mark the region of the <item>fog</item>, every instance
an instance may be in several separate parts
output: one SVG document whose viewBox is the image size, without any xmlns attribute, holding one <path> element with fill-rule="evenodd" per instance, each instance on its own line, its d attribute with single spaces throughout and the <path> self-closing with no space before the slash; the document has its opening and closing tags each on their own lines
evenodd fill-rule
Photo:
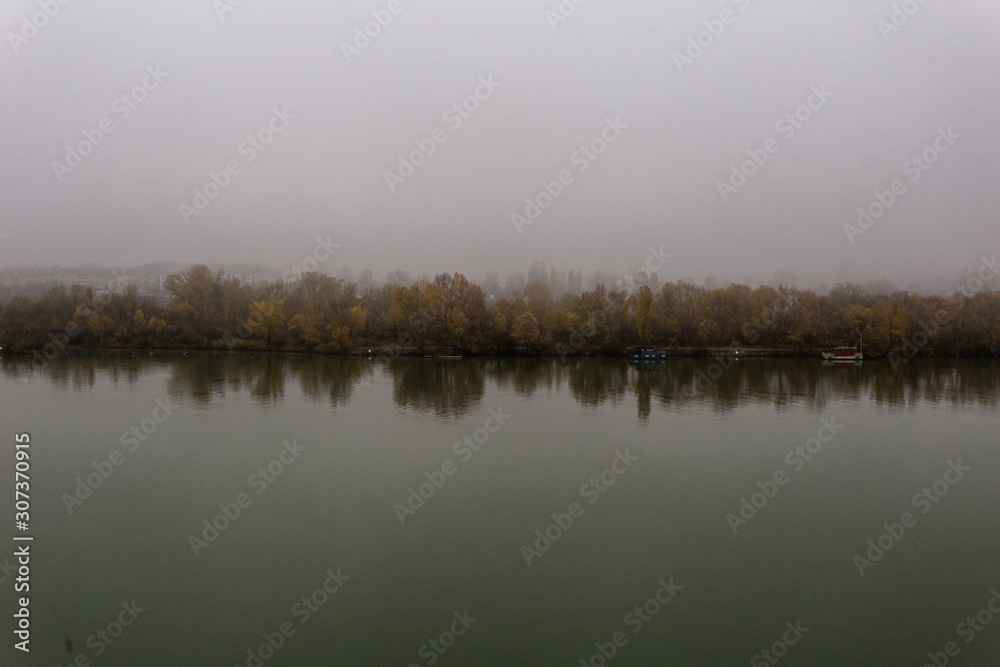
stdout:
<svg viewBox="0 0 1000 667">
<path fill-rule="evenodd" d="M 326 267 L 417 275 L 459 271 L 478 281 L 486 272 L 525 272 L 534 260 L 562 270 L 631 272 L 654 256 L 659 280 L 827 283 L 838 280 L 888 279 L 902 286 L 967 271 L 1000 250 L 1000 2 L 929 3 L 858 0 L 816 3 L 715 0 L 705 3 L 511 0 L 501 3 L 376 1 L 366 2 L 175 0 L 170 3 L 15 1 L 0 8 L 6 43 L 0 50 L 3 177 L 0 190 L 0 266 L 138 265 L 148 262 L 263 262 L 278 270 L 314 255 L 319 239 L 335 245 Z"/>
</svg>

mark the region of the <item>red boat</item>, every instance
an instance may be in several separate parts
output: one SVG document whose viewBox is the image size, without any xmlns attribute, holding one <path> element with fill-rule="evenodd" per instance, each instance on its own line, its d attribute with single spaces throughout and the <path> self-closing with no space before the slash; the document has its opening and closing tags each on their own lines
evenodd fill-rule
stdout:
<svg viewBox="0 0 1000 667">
<path fill-rule="evenodd" d="M 838 346 L 827 352 L 822 352 L 822 356 L 824 360 L 838 362 L 859 362 L 863 360 L 863 353 L 858 351 L 856 347 L 848 346 Z"/>
</svg>

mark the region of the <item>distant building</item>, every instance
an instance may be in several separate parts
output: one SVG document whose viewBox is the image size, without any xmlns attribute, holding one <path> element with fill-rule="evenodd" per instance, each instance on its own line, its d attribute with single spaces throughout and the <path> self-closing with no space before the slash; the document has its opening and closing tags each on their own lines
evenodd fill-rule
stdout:
<svg viewBox="0 0 1000 667">
<path fill-rule="evenodd" d="M 78 285 L 90 288 L 98 299 L 112 292 L 123 292 L 130 286 L 134 286 L 141 296 L 152 298 L 161 302 L 167 302 L 171 295 L 164 285 L 169 275 L 182 272 L 190 268 L 191 264 L 157 262 L 130 268 L 116 267 L 112 268 L 91 264 L 74 267 L 22 267 L 0 268 L 0 286 L 8 287 L 7 296 L 25 294 L 40 294 L 52 287 L 62 285 L 68 289 Z M 237 278 L 241 283 L 254 286 L 278 280 L 278 275 L 262 264 L 221 264 L 208 267 L 215 272 L 221 271 L 224 278 Z"/>
</svg>

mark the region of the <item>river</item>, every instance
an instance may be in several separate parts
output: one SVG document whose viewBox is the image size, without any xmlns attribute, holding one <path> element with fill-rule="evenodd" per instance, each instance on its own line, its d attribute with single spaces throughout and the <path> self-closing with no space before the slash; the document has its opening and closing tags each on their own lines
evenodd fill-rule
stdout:
<svg viewBox="0 0 1000 667">
<path fill-rule="evenodd" d="M 998 444 L 1000 362 L 980 360 L 914 360 L 895 369 L 886 361 L 841 368 L 810 359 L 671 359 L 666 364 L 638 366 L 619 359 L 375 359 L 296 355 L 140 354 L 61 356 L 41 364 L 12 356 L 0 361 L 2 526 L 0 577 L 5 627 L 0 664 L 63 665 L 568 665 L 852 665 L 1000 665 L 1000 448 Z M 30 436 L 30 542 L 15 542 L 15 433 Z M 15 648 L 17 548 L 30 543 L 30 659 Z"/>
</svg>

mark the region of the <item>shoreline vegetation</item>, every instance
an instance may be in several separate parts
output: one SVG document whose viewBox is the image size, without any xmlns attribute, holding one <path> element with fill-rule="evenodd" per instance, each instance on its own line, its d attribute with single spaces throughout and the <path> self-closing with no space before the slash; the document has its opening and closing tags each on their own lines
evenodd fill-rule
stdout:
<svg viewBox="0 0 1000 667">
<path fill-rule="evenodd" d="M 482 288 L 457 272 L 405 285 L 390 284 L 360 289 L 356 283 L 311 272 L 295 280 L 251 285 L 198 265 L 168 277 L 164 285 L 172 296 L 166 305 L 140 295 L 134 286 L 96 298 L 89 286 L 53 287 L 43 296 L 17 296 L 0 305 L 0 345 L 4 352 L 49 357 L 68 351 L 129 350 L 257 352 L 309 352 L 340 355 L 419 356 L 446 345 L 469 356 L 620 356 L 636 346 L 656 346 L 678 356 L 814 356 L 837 345 L 863 345 L 866 356 L 906 359 L 918 356 L 989 357 L 1000 356 L 1000 292 L 983 291 L 984 283 L 959 285 L 949 297 L 902 291 L 876 293 L 855 283 L 837 283 L 826 296 L 793 288 L 733 284 L 726 288 L 707 289 L 682 281 L 668 282 L 654 292 L 648 285 L 597 285 L 593 290 L 555 295 L 547 282 L 538 280 L 508 290 L 503 298 L 486 297 Z"/>
</svg>

